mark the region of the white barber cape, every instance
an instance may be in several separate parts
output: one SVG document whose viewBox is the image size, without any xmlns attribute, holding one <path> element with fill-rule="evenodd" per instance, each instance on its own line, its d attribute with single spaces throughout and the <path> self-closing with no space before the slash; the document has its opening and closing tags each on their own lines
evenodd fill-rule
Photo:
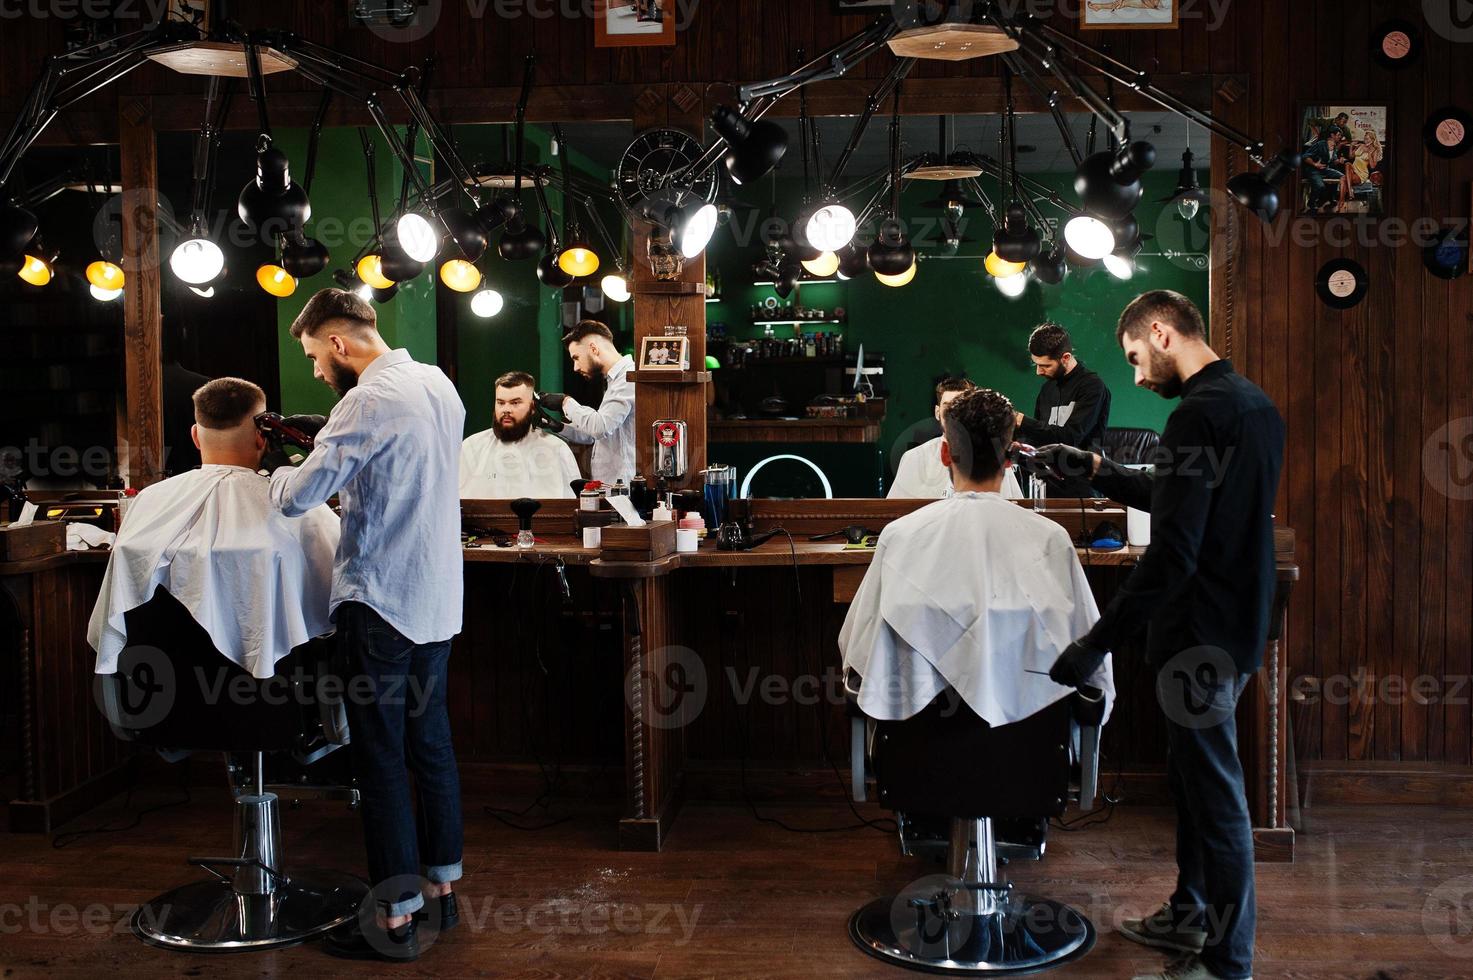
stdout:
<svg viewBox="0 0 1473 980">
<path fill-rule="evenodd" d="M 939 436 L 912 448 L 902 455 L 894 481 L 886 497 L 892 499 L 939 499 L 951 496 L 952 490 L 949 469 L 942 464 L 940 450 L 943 437 Z M 1024 495 L 1012 467 L 1007 467 L 1004 472 L 1001 495 L 1009 499 L 1022 499 Z"/>
<path fill-rule="evenodd" d="M 930 504 L 887 525 L 838 637 L 845 665 L 863 678 L 857 701 L 866 714 L 880 720 L 902 720 L 915 715 L 948 687 L 953 687 L 975 713 L 995 727 L 1022 720 L 1072 693 L 1045 676 L 1059 654 L 1093 625 L 1099 614 L 1072 541 L 1062 526 L 993 493 L 967 492 Z M 1114 701 L 1113 672 L 1109 658 L 1090 682 Z"/>
<path fill-rule="evenodd" d="M 534 426 L 522 440 L 508 443 L 497 438 L 494 430 L 484 430 L 463 440 L 460 459 L 459 491 L 461 499 L 570 498 L 574 496 L 570 483 L 580 478 L 577 462 L 571 450 L 563 440 Z"/>
<path fill-rule="evenodd" d="M 294 519 L 280 515 L 269 504 L 269 479 L 244 467 L 209 464 L 143 489 L 133 501 L 119 530 L 89 626 L 88 642 L 97 652 L 96 673 L 115 673 L 119 654 L 126 644 L 125 613 L 148 602 L 160 584 L 186 608 L 224 656 L 259 678 L 273 677 L 277 661 L 309 639 L 331 632 L 330 601 L 334 558 L 339 538 L 339 518 L 324 505 Z"/>
</svg>

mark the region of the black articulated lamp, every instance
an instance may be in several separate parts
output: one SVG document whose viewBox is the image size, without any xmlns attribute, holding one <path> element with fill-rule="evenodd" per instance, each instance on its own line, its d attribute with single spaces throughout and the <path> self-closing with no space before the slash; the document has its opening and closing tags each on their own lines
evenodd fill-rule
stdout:
<svg viewBox="0 0 1473 980">
<path fill-rule="evenodd" d="M 721 105 L 713 113 L 712 126 L 728 146 L 723 161 L 729 176 L 738 185 L 751 184 L 773 170 L 782 159 L 788 147 L 788 136 L 781 126 L 765 120 L 750 122 L 737 110 Z"/>
<path fill-rule="evenodd" d="M 299 232 L 311 215 L 310 201 L 305 190 L 292 179 L 289 162 L 285 153 L 273 145 L 259 51 L 255 42 L 247 38 L 244 45 L 252 97 L 256 104 L 260 124 L 257 142 L 257 172 L 255 178 L 246 184 L 238 199 L 238 213 L 242 223 L 272 239 L 284 235 Z"/>
</svg>

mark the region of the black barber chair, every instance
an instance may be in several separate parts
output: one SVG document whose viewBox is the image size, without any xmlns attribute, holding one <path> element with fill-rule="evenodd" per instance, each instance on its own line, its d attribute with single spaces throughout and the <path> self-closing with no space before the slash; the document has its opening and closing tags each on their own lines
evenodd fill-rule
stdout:
<svg viewBox="0 0 1473 980">
<path fill-rule="evenodd" d="M 238 760 L 229 766 L 235 798 L 234 843 L 230 856 L 187 858 L 214 877 L 173 888 L 140 908 L 131 922 L 135 934 L 151 945 L 200 952 L 229 952 L 293 946 L 354 918 L 369 891 L 364 881 L 342 872 L 316 870 L 287 873 L 283 863 L 278 796 L 266 786 L 266 753 L 283 756 L 305 773 L 348 742 L 346 715 L 328 663 L 329 642 L 310 641 L 279 662 L 275 677 L 260 681 L 222 656 L 185 608 L 161 588 L 148 603 L 126 614 L 128 646 L 121 654 L 118 673 L 97 676 L 98 701 L 118 737 L 152 747 L 172 762 L 195 752 L 224 752 Z"/>
<path fill-rule="evenodd" d="M 963 975 L 1001 975 L 1036 972 L 1079 959 L 1095 945 L 1095 928 L 1078 910 L 1056 901 L 1017 894 L 999 876 L 995 820 L 1026 821 L 1062 814 L 1072 796 L 1084 807 L 1092 805 L 1097 781 L 1099 735 L 1105 704 L 1098 692 L 1072 695 L 1025 719 L 999 728 L 987 725 L 950 689 L 910 720 L 875 722 L 871 756 L 881 804 L 893 810 L 902 829 L 902 851 L 912 853 L 904 837 L 912 815 L 943 815 L 950 819 L 946 875 L 921 878 L 899 894 L 876 899 L 855 912 L 849 923 L 850 937 L 864 952 L 891 963 L 925 971 Z"/>
<path fill-rule="evenodd" d="M 1144 428 L 1106 428 L 1099 451 L 1107 458 L 1122 465 L 1137 465 L 1153 463 L 1155 451 L 1160 442 L 1160 435 L 1153 430 Z"/>
</svg>

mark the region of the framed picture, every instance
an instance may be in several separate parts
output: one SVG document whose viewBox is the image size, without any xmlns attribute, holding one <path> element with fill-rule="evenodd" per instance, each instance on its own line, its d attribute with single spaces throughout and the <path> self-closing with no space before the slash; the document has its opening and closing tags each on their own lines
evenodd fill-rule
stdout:
<svg viewBox="0 0 1473 980">
<path fill-rule="evenodd" d="M 1089 29 L 1172 29 L 1178 27 L 1181 0 L 1081 0 L 1081 27 Z"/>
<path fill-rule="evenodd" d="M 641 371 L 656 371 L 660 370 L 677 371 L 689 370 L 690 359 L 689 350 L 689 341 L 688 337 L 648 336 L 641 340 L 637 369 Z"/>
<path fill-rule="evenodd" d="M 1391 136 L 1389 129 L 1389 106 L 1385 103 L 1340 104 L 1321 102 L 1301 106 L 1299 139 L 1302 158 L 1299 170 L 1295 214 L 1316 216 L 1359 215 L 1378 217 L 1384 215 L 1390 180 Z"/>
<path fill-rule="evenodd" d="M 677 11 L 676 0 L 595 0 L 595 47 L 647 46 L 674 46 Z"/>
</svg>

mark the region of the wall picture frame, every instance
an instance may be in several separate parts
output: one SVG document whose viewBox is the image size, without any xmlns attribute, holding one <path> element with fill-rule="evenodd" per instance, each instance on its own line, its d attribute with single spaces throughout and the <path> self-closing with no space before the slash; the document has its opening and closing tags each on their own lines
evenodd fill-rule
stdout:
<svg viewBox="0 0 1473 980">
<path fill-rule="evenodd" d="M 674 46 L 677 11 L 675 0 L 595 0 L 595 47 Z"/>
<path fill-rule="evenodd" d="M 1081 28 L 1095 30 L 1124 29 L 1176 29 L 1179 25 L 1181 0 L 1081 0 L 1080 7 Z"/>
<path fill-rule="evenodd" d="M 690 369 L 690 353 L 689 338 L 677 336 L 647 336 L 641 340 L 637 367 L 638 371 L 685 371 Z"/>
<path fill-rule="evenodd" d="M 1297 178 L 1295 214 L 1301 216 L 1328 217 L 1384 217 L 1393 174 L 1390 168 L 1392 141 L 1389 103 L 1323 100 L 1299 105 L 1299 149 L 1302 156 Z"/>
</svg>

